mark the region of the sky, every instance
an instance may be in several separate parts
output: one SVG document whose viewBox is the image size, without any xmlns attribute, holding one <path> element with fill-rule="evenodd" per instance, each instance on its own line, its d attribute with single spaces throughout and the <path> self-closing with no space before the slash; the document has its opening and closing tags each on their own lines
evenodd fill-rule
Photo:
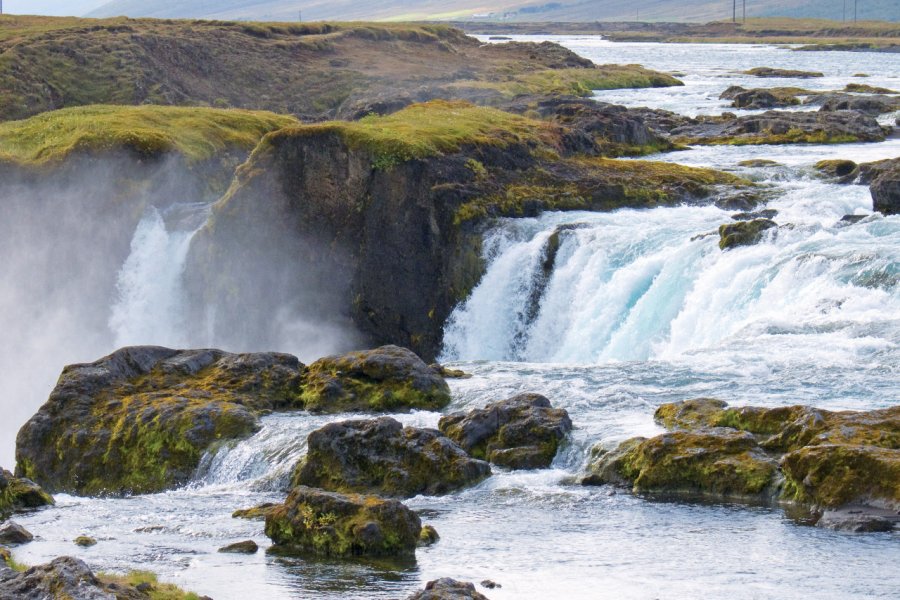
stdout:
<svg viewBox="0 0 900 600">
<path fill-rule="evenodd" d="M 108 2 L 110 0 L 2 0 L 4 12 L 12 14 L 34 14 L 68 16 L 80 16 Z"/>
</svg>

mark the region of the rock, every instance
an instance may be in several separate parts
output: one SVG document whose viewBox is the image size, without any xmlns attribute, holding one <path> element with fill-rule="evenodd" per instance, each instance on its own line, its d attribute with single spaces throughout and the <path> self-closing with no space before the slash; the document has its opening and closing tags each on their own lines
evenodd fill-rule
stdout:
<svg viewBox="0 0 900 600">
<path fill-rule="evenodd" d="M 731 86 L 722 93 L 718 98 L 732 100 L 732 106 L 736 108 L 750 109 L 779 108 L 801 104 L 797 96 L 808 91 L 800 88 L 792 88 L 788 87 L 765 89 L 746 89 L 740 86 Z"/>
<path fill-rule="evenodd" d="M 821 105 L 820 111 L 856 111 L 870 115 L 875 116 L 900 110 L 900 97 L 888 96 L 860 96 L 836 93 L 811 96 L 805 100 L 805 104 Z"/>
<path fill-rule="evenodd" d="M 737 221 L 748 221 L 758 219 L 765 219 L 770 220 L 777 216 L 778 211 L 774 209 L 763 209 L 763 210 L 751 212 L 744 212 L 732 214 L 731 218 Z"/>
<path fill-rule="evenodd" d="M 764 78 L 817 78 L 825 76 L 820 72 L 793 70 L 768 67 L 756 67 L 743 72 L 743 74 Z"/>
<path fill-rule="evenodd" d="M 476 591 L 475 587 L 472 583 L 466 582 L 462 582 L 448 578 L 442 578 L 427 583 L 425 589 L 414 594 L 408 597 L 408 600 L 489 600 L 485 596 Z"/>
<path fill-rule="evenodd" d="M 887 88 L 873 86 L 866 84 L 850 83 L 845 86 L 844 91 L 855 93 L 878 94 L 898 94 L 898 92 Z"/>
<path fill-rule="evenodd" d="M 82 547 L 91 547 L 97 544 L 97 540 L 95 538 L 87 536 L 78 536 L 74 541 L 75 544 Z"/>
<path fill-rule="evenodd" d="M 303 367 L 295 357 L 284 354 L 231 354 L 216 350 L 174 350 L 158 347 L 126 347 L 93 363 L 66 366 L 47 403 L 20 430 L 17 439 L 17 475 L 30 477 L 51 491 L 63 491 L 79 494 L 114 494 L 158 492 L 188 482 L 204 452 L 216 442 L 246 437 L 258 430 L 257 412 L 276 409 L 301 408 L 300 386 Z"/>
<path fill-rule="evenodd" d="M 448 368 L 438 363 L 434 363 L 429 365 L 433 370 L 437 371 L 440 375 L 446 379 L 468 379 L 472 377 L 472 375 L 461 370 Z"/>
<path fill-rule="evenodd" d="M 11 521 L 9 521 L 0 526 L 0 544 L 5 545 L 19 545 L 31 542 L 35 537 L 23 527 Z"/>
<path fill-rule="evenodd" d="M 4 563 L 8 565 L 9 561 L 13 559 L 10 550 L 4 546 L 0 546 L 0 567 L 2 567 Z"/>
<path fill-rule="evenodd" d="M 255 542 L 251 540 L 244 541 L 227 545 L 223 547 L 219 548 L 218 552 L 223 553 L 251 554 L 255 554 L 259 548 Z"/>
<path fill-rule="evenodd" d="M 759 168 L 777 166 L 782 166 L 777 162 L 772 160 L 766 159 L 749 159 L 738 162 L 738 166 L 753 168 Z"/>
<path fill-rule="evenodd" d="M 769 219 L 762 218 L 749 221 L 744 221 L 728 224 L 724 224 L 719 227 L 719 234 L 720 238 L 719 245 L 720 249 L 725 250 L 739 246 L 752 245 L 758 243 L 762 238 L 762 233 L 767 230 L 773 228 L 777 228 L 777 224 Z"/>
<path fill-rule="evenodd" d="M 264 503 L 255 507 L 244 509 L 238 509 L 232 513 L 232 518 L 241 518 L 254 520 L 255 519 L 265 519 L 271 511 L 279 505 L 274 503 Z"/>
<path fill-rule="evenodd" d="M 867 215 L 843 215 L 841 219 L 840 218 L 840 223 L 845 224 L 851 224 L 849 225 L 855 224 L 861 221 L 867 217 Z"/>
<path fill-rule="evenodd" d="M 439 541 L 440 537 L 438 533 L 434 527 L 430 525 L 424 525 L 420 531 L 418 546 L 429 546 Z"/>
<path fill-rule="evenodd" d="M 524 393 L 467 413 L 456 413 L 442 417 L 439 423 L 439 429 L 472 456 L 514 469 L 548 468 L 556 455 L 559 445 L 573 426 L 566 410 L 552 408 L 548 398 L 538 394 Z"/>
<path fill-rule="evenodd" d="M 373 496 L 347 495 L 301 486 L 293 489 L 284 503 L 271 512 L 266 519 L 265 531 L 275 544 L 275 550 L 339 557 L 359 557 L 410 556 L 414 554 L 422 527 L 419 517 L 400 502 Z"/>
<path fill-rule="evenodd" d="M 860 178 L 862 182 L 869 183 L 873 202 L 873 209 L 886 216 L 900 214 L 900 158 L 896 158 L 860 165 Z"/>
<path fill-rule="evenodd" d="M 881 126 L 874 117 L 854 110 L 836 110 L 815 112 L 793 111 L 769 111 L 759 114 L 736 117 L 699 117 L 686 124 L 674 128 L 669 132 L 674 142 L 690 144 L 721 144 L 736 145 L 759 144 L 826 143 L 837 143 L 875 141 L 884 141 L 887 130 Z"/>
<path fill-rule="evenodd" d="M 36 566 L 20 573 L 10 570 L 4 573 L 0 570 L 0 597 L 21 600 L 42 600 L 62 598 L 69 600 L 117 600 L 116 595 L 106 590 L 104 586 L 91 571 L 85 563 L 73 557 L 60 557 L 45 565 Z"/>
<path fill-rule="evenodd" d="M 392 411 L 418 409 L 438 410 L 450 403 L 450 390 L 440 373 L 426 364 L 417 356 L 407 349 L 389 345 L 372 350 L 322 358 L 309 366 L 302 395 L 304 406 L 313 412 L 368 411 Z"/>
<path fill-rule="evenodd" d="M 502 585 L 491 580 L 483 580 L 480 584 L 481 586 L 486 588 L 489 589 L 502 588 Z"/>
<path fill-rule="evenodd" d="M 816 522 L 816 526 L 828 529 L 858 533 L 883 532 L 890 532 L 900 521 L 900 516 L 894 511 L 877 511 L 869 507 L 847 507 L 840 509 L 825 510 L 821 516 Z"/>
<path fill-rule="evenodd" d="M 827 177 L 836 179 L 841 183 L 851 183 L 859 174 L 859 167 L 854 161 L 842 159 L 833 159 L 829 160 L 822 160 L 815 163 L 814 168 Z"/>
<path fill-rule="evenodd" d="M 695 432 L 683 431 L 671 432 L 652 438 L 633 438 L 622 443 L 616 450 L 608 452 L 600 448 L 596 449 L 589 467 L 590 474 L 582 480 L 585 485 L 596 485 L 608 483 L 631 487 L 634 492 L 698 494 L 713 497 L 746 498 L 763 499 L 773 495 L 777 482 L 777 463 L 766 454 L 751 434 L 722 428 Z"/>
<path fill-rule="evenodd" d="M 477 483 L 491 474 L 488 463 L 470 457 L 456 444 L 437 430 L 405 427 L 391 417 L 382 417 L 369 420 L 355 420 L 331 423 L 309 435 L 307 456 L 295 468 L 293 483 L 340 492 L 370 493 L 388 496 L 411 497 L 419 494 L 432 495 L 444 494 Z"/>
<path fill-rule="evenodd" d="M 16 477 L 10 472 L 4 469 L 0 469 L 0 522 L 4 519 L 7 514 L 19 511 L 37 508 L 54 504 L 54 499 L 39 486 L 29 479 Z"/>
</svg>

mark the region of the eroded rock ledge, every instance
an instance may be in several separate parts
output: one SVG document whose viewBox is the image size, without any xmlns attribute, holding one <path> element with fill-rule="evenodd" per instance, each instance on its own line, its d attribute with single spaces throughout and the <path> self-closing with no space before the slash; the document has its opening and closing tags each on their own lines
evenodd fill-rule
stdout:
<svg viewBox="0 0 900 600">
<path fill-rule="evenodd" d="M 804 406 L 771 408 L 749 407 L 729 408 L 725 402 L 706 398 L 661 405 L 655 414 L 656 421 L 671 431 L 653 438 L 632 438 L 611 451 L 596 447 L 585 485 L 609 483 L 630 487 L 636 493 L 692 494 L 718 498 L 740 498 L 759 501 L 781 501 L 808 509 L 823 526 L 861 531 L 890 529 L 900 522 L 900 407 L 862 412 L 835 412 Z"/>
<path fill-rule="evenodd" d="M 204 452 L 217 443 L 249 436 L 259 429 L 258 417 L 266 412 L 307 409 L 316 412 L 406 410 L 413 408 L 439 409 L 450 402 L 449 390 L 441 375 L 408 350 L 389 346 L 320 360 L 308 368 L 291 355 L 276 353 L 233 354 L 217 350 L 176 350 L 158 347 L 126 347 L 93 363 L 66 366 L 47 403 L 22 427 L 17 438 L 17 474 L 37 481 L 49 490 L 89 495 L 156 492 L 188 482 Z M 329 365 L 339 365 L 339 370 L 327 370 Z"/>
</svg>

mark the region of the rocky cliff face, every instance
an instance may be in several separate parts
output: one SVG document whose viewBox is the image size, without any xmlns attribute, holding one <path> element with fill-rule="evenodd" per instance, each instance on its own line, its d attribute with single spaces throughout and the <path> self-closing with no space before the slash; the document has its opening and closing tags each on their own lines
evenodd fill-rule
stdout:
<svg viewBox="0 0 900 600">
<path fill-rule="evenodd" d="M 546 209 L 608 210 L 625 206 L 653 206 L 707 198 L 720 186 L 747 183 L 717 172 L 653 163 L 619 162 L 598 157 L 605 138 L 592 129 L 541 121 L 458 102 L 438 101 L 412 106 L 389 117 L 370 117 L 362 121 L 287 128 L 266 137 L 247 164 L 241 167 L 229 193 L 216 205 L 210 225 L 195 238 L 187 270 L 196 313 L 193 323 L 208 323 L 211 313 L 218 322 L 227 322 L 235 343 L 251 331 L 279 328 L 273 316 L 288 309 L 311 319 L 350 319 L 372 342 L 401 344 L 430 359 L 439 351 L 443 324 L 455 305 L 466 296 L 482 276 L 481 232 L 494 216 L 533 216 Z M 643 125 L 629 122 L 626 128 L 641 136 L 633 145 L 658 140 Z M 582 115 L 587 108 L 579 106 L 579 123 L 598 123 Z M 613 111 L 604 119 L 633 119 Z M 257 308 L 252 316 L 240 308 L 251 305 Z M 630 140 L 620 136 L 615 142 L 622 147 Z"/>
</svg>

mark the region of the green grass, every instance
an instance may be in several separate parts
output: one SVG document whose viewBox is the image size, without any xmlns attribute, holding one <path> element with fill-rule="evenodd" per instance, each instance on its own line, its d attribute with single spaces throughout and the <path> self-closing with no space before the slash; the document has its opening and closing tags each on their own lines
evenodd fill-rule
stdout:
<svg viewBox="0 0 900 600">
<path fill-rule="evenodd" d="M 370 116 L 354 122 L 334 121 L 291 128 L 268 135 L 266 142 L 274 142 L 282 135 L 290 137 L 318 135 L 331 132 L 338 134 L 354 149 L 367 149 L 375 154 L 374 166 L 379 169 L 387 169 L 404 162 L 458 151 L 465 145 L 489 145 L 505 147 L 515 143 L 537 143 L 552 136 L 555 129 L 552 125 L 491 108 L 475 106 L 467 102 L 435 100 L 430 102 L 413 105 L 389 116 Z"/>
<path fill-rule="evenodd" d="M 252 149 L 266 133 L 298 123 L 295 118 L 266 112 L 185 107 L 137 106 L 138 107 L 99 105 L 64 109 L 42 114 L 26 120 L 0 123 L 0 161 L 28 165 L 40 165 L 59 162 L 76 152 L 99 154 L 124 150 L 143 156 L 155 156 L 169 152 L 181 153 L 190 163 L 205 160 L 228 148 Z"/>
<path fill-rule="evenodd" d="M 115 575 L 103 573 L 98 574 L 98 579 L 105 584 L 115 583 L 119 585 L 135 587 L 141 584 L 149 584 L 151 587 L 148 593 L 150 600 L 199 600 L 199 596 L 192 592 L 186 592 L 173 584 L 159 583 L 158 578 L 153 572 L 136 570 L 131 572 L 126 575 Z"/>
</svg>

